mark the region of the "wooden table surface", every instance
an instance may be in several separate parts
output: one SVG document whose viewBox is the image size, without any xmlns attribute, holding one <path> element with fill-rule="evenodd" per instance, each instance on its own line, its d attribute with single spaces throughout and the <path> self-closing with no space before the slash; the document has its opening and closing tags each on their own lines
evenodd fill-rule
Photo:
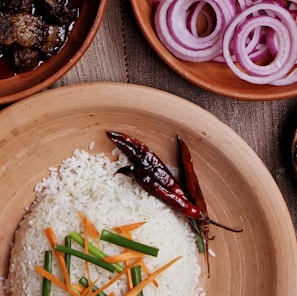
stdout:
<svg viewBox="0 0 297 296">
<path fill-rule="evenodd" d="M 184 80 L 163 63 L 150 47 L 143 36 L 136 22 L 129 2 L 124 0 L 109 0 L 103 23 L 94 41 L 88 51 L 75 67 L 50 88 L 79 83 L 101 81 L 132 83 L 157 88 L 179 96 L 196 104 L 213 114 L 229 126 L 245 140 L 260 157 L 271 173 L 282 192 L 292 217 L 293 222 L 297 232 L 297 183 L 288 172 L 287 167 L 286 153 L 288 136 L 291 132 L 292 126 L 297 126 L 297 98 L 275 101 L 253 102 L 236 100 L 216 95 L 201 89 Z"/>
</svg>

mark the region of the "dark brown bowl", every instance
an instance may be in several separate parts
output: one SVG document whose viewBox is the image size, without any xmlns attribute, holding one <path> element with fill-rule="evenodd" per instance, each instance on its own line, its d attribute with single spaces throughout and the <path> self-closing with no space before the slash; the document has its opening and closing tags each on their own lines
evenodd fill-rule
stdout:
<svg viewBox="0 0 297 296">
<path fill-rule="evenodd" d="M 34 70 L 19 74 L 14 74 L 10 69 L 1 69 L 1 76 L 6 78 L 0 78 L 0 104 L 5 104 L 14 102 L 29 96 L 40 91 L 55 82 L 70 70 L 80 59 L 89 47 L 95 36 L 102 22 L 104 14 L 106 8 L 107 0 L 94 1 L 92 0 L 84 0 L 80 11 L 80 15 L 68 37 L 68 39 L 63 48 L 53 57 Z M 3 75 L 3 71 L 8 72 Z"/>
</svg>

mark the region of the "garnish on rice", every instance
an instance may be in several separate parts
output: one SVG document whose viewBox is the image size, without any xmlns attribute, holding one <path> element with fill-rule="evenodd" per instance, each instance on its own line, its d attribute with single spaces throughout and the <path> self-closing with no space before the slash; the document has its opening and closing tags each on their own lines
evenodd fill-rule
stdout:
<svg viewBox="0 0 297 296">
<path fill-rule="evenodd" d="M 47 296 L 51 295 L 51 283 L 56 285 L 71 295 L 85 296 L 100 295 L 98 296 L 116 295 L 111 292 L 107 295 L 104 291 L 109 288 L 121 277 L 126 275 L 127 279 L 127 286 L 125 296 L 143 296 L 143 290 L 149 283 L 153 283 L 157 287 L 156 277 L 162 273 L 182 257 L 177 257 L 152 272 L 148 269 L 143 260 L 145 256 L 153 256 L 157 257 L 159 249 L 139 242 L 133 239 L 131 231 L 143 226 L 143 222 L 135 223 L 127 225 L 119 226 L 114 229 L 117 233 L 104 229 L 100 233 L 93 224 L 86 216 L 79 212 L 79 216 L 83 224 L 84 233 L 81 235 L 73 231 L 65 237 L 65 245 L 58 244 L 53 228 L 47 227 L 44 231 L 52 250 L 45 251 L 45 260 L 44 267 L 36 266 L 36 272 L 43 277 L 42 296 Z M 94 264 L 110 272 L 110 280 L 100 287 L 96 285 L 100 275 L 95 279 L 91 278 L 89 270 L 89 263 Z M 85 270 L 81 271 L 82 275 L 78 283 L 71 283 L 70 277 L 71 273 L 71 257 L 73 256 L 85 261 Z M 103 241 L 120 246 L 122 250 L 119 254 L 109 256 L 93 244 L 99 244 Z M 52 252 L 57 260 L 62 273 L 62 279 L 55 275 L 51 265 L 52 259 Z M 83 250 L 72 247 L 71 239 L 75 241 Z M 91 238 L 95 243 L 90 242 Z"/>
</svg>

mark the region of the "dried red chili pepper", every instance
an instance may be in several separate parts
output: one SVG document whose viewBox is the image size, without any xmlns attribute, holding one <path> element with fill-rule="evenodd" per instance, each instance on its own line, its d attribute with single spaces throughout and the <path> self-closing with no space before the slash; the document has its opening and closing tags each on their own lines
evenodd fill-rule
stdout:
<svg viewBox="0 0 297 296">
<path fill-rule="evenodd" d="M 140 167 L 132 165 L 131 166 L 121 167 L 116 173 L 122 173 L 129 176 L 133 177 L 138 184 L 149 193 L 155 196 L 168 204 L 173 208 L 185 216 L 193 219 L 200 222 L 211 223 L 208 217 L 197 207 L 190 203 L 186 197 L 181 189 L 173 191 L 168 187 L 164 185 L 152 174 Z"/>
<path fill-rule="evenodd" d="M 233 229 L 218 223 L 210 219 L 201 209 L 190 202 L 185 195 L 178 182 L 158 156 L 143 143 L 136 139 L 125 134 L 111 131 L 106 131 L 106 133 L 109 138 L 120 150 L 126 154 L 129 159 L 133 164 L 133 166 L 125 167 L 118 170 L 118 173 L 123 173 L 130 176 L 133 176 L 138 183 L 151 194 L 164 201 L 186 216 L 195 220 L 218 226 L 230 231 L 239 232 L 243 230 Z"/>
<path fill-rule="evenodd" d="M 181 190 L 177 180 L 172 174 L 167 167 L 161 160 L 151 149 L 141 142 L 135 138 L 122 133 L 111 131 L 106 131 L 106 133 L 109 138 L 122 152 L 126 154 L 129 159 L 135 166 L 143 169 L 149 174 L 153 174 L 158 181 L 159 182 L 173 191 L 177 191 Z"/>
<path fill-rule="evenodd" d="M 177 136 L 178 150 L 179 167 L 180 177 L 180 182 L 181 186 L 187 197 L 193 204 L 198 206 L 206 215 L 208 215 L 207 206 L 201 189 L 197 175 L 196 175 L 192 158 L 189 148 L 181 138 L 180 136 Z M 191 221 L 194 229 L 197 234 L 204 240 L 205 252 L 205 257 L 208 270 L 208 276 L 210 276 L 210 270 L 209 255 L 208 251 L 209 247 L 209 240 L 214 238 L 209 238 L 209 223 L 205 223 L 204 221 Z"/>
</svg>

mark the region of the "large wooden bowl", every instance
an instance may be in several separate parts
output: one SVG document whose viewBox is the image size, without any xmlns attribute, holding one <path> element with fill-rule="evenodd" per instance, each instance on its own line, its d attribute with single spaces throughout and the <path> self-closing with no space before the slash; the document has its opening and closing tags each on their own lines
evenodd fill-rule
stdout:
<svg viewBox="0 0 297 296">
<path fill-rule="evenodd" d="M 104 16 L 105 8 L 106 10 L 107 0 L 84 0 L 80 11 L 80 15 L 68 37 L 67 41 L 62 49 L 52 58 L 37 68 L 31 71 L 15 75 L 10 69 L 8 77 L 3 72 L 7 70 L 1 69 L 2 73 L 0 77 L 5 77 L 0 80 L 0 104 L 5 104 L 17 101 L 40 91 L 52 84 L 69 71 L 80 59 L 89 47 L 99 29 Z"/>
<path fill-rule="evenodd" d="M 211 270 L 211 278 L 206 278 L 207 270 L 203 257 L 200 258 L 203 271 L 201 283 L 208 296 L 218 295 L 241 296 L 272 296 L 297 295 L 296 277 L 297 271 L 297 247 L 295 233 L 291 218 L 283 198 L 274 180 L 262 162 L 247 144 L 233 131 L 215 117 L 194 104 L 173 95 L 150 88 L 127 84 L 107 83 L 98 83 L 61 88 L 41 93 L 18 102 L 0 113 L 0 245 L 0 278 L 7 275 L 9 258 L 9 247 L 19 222 L 25 213 L 24 208 L 34 200 L 34 185 L 49 174 L 47 168 L 57 165 L 62 160 L 70 156 L 75 148 L 87 150 L 90 143 L 94 141 L 95 147 L 92 153 L 109 152 L 113 146 L 105 134 L 106 129 L 127 133 L 141 140 L 153 149 L 166 164 L 177 165 L 176 156 L 177 152 L 176 135 L 179 134 L 188 145 L 192 153 L 195 166 L 208 206 L 210 218 L 233 227 L 243 227 L 243 233 L 231 233 L 210 225 L 211 234 L 217 238 L 209 244 L 216 254 L 216 258 L 210 258 Z M 1 296 L 6 294 L 0 291 Z"/>
<path fill-rule="evenodd" d="M 227 65 L 222 63 L 208 62 L 200 63 L 186 62 L 178 59 L 167 50 L 159 40 L 154 27 L 154 8 L 151 0 L 145 0 L 141 1 L 135 0 L 130 0 L 131 5 L 136 19 L 143 34 L 150 45 L 156 53 L 168 66 L 182 77 L 197 86 L 211 92 L 231 98 L 256 101 L 269 100 L 274 100 L 294 97 L 297 96 L 297 83 L 280 87 L 268 85 L 258 85 L 249 83 L 240 79 L 229 69 Z"/>
</svg>

